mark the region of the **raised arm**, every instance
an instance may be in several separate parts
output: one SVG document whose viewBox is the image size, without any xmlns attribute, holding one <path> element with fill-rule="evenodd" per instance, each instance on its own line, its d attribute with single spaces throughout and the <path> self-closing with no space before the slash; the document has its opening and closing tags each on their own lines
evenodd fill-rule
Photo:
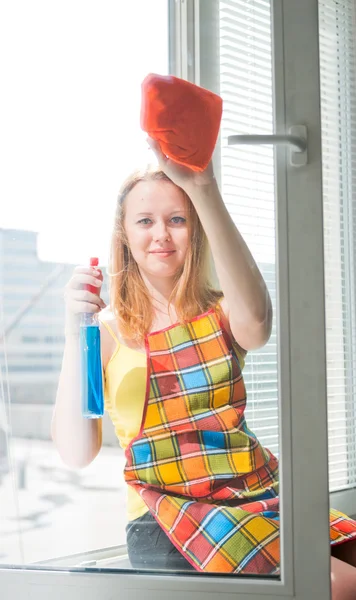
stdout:
<svg viewBox="0 0 356 600">
<path fill-rule="evenodd" d="M 264 345 L 270 337 L 272 322 L 272 308 L 270 296 L 264 280 L 246 243 L 231 218 L 225 206 L 214 177 L 212 162 L 203 173 L 194 172 L 175 163 L 162 154 L 158 144 L 150 138 L 149 143 L 157 156 L 160 166 L 171 180 L 187 193 L 195 207 L 209 241 L 219 281 L 224 296 L 222 307 L 229 322 L 231 331 L 238 344 L 245 350 L 251 350 Z"/>
<path fill-rule="evenodd" d="M 270 296 L 264 280 L 246 243 L 231 218 L 223 201 L 215 180 L 208 184 L 191 186 L 186 190 L 194 205 L 209 241 L 219 281 L 224 296 L 222 307 L 229 322 L 231 331 L 238 344 L 245 350 L 251 350 L 264 345 L 270 337 L 272 321 L 272 308 Z"/>
</svg>

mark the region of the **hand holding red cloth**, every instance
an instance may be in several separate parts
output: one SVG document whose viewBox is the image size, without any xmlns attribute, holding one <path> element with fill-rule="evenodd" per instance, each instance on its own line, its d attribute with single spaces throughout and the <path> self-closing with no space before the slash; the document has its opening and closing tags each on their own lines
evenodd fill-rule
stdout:
<svg viewBox="0 0 356 600">
<path fill-rule="evenodd" d="M 194 171 L 201 171 L 205 170 L 211 159 L 218 135 L 222 116 L 222 98 L 210 91 L 182 79 L 172 76 L 164 76 L 150 73 L 141 84 L 142 93 L 140 121 L 142 129 L 147 132 L 149 136 L 158 142 L 163 153 L 179 164 L 189 167 Z"/>
</svg>

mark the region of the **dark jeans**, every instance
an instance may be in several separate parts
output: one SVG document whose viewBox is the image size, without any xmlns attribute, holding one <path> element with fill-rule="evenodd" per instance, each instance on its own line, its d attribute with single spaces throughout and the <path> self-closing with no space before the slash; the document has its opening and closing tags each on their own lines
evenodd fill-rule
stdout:
<svg viewBox="0 0 356 600">
<path fill-rule="evenodd" d="M 194 567 L 185 559 L 171 542 L 163 530 L 158 524 L 150 512 L 148 512 L 139 518 L 129 522 L 126 527 L 127 545 L 129 558 L 132 568 L 143 569 L 191 570 L 195 571 Z"/>
</svg>

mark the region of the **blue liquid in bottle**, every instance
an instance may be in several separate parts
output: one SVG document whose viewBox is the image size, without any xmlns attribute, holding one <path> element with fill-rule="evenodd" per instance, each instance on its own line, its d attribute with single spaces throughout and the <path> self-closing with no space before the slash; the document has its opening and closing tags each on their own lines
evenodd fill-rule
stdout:
<svg viewBox="0 0 356 600">
<path fill-rule="evenodd" d="M 80 348 L 81 370 L 81 393 L 82 413 L 83 417 L 90 418 L 99 418 L 103 416 L 104 412 L 104 400 L 101 353 L 100 336 L 100 331 L 98 322 L 96 316 L 89 314 L 83 314 L 80 329 Z"/>
<path fill-rule="evenodd" d="M 99 418 L 103 416 L 104 412 L 104 402 L 101 351 L 99 322 L 96 314 L 86 313 L 81 315 L 80 334 L 80 357 L 81 379 L 81 393 L 82 415 L 86 418 Z M 98 288 L 89 284 L 85 284 L 83 288 L 94 294 L 98 294 Z M 98 267 L 99 261 L 98 257 L 91 257 L 89 266 Z"/>
</svg>

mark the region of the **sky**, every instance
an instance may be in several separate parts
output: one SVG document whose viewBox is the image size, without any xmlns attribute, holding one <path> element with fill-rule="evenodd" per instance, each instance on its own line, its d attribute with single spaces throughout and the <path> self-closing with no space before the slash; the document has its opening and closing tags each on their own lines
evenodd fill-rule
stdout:
<svg viewBox="0 0 356 600">
<path fill-rule="evenodd" d="M 139 125 L 141 82 L 149 72 L 168 73 L 168 20 L 166 0 L 131 0 L 127 2 L 115 0 L 30 0 L 13 0 L 0 4 L 0 75 L 3 93 L 0 102 L 0 155 L 1 165 L 0 192 L 0 227 L 38 231 L 38 251 L 41 259 L 59 262 L 83 263 L 91 256 L 98 255 L 102 263 L 106 262 L 117 193 L 122 181 L 131 170 L 154 160 Z"/>
<path fill-rule="evenodd" d="M 102 265 L 107 263 L 116 199 L 121 183 L 132 170 L 156 161 L 139 126 L 142 81 L 149 72 L 168 74 L 168 0 L 13 0 L 0 3 L 0 77 L 2 92 L 0 99 L 0 227 L 38 231 L 38 255 L 41 260 L 86 264 L 90 256 L 98 256 Z M 254 149 L 241 149 L 235 151 L 247 164 L 236 162 L 232 185 L 242 193 L 232 208 L 233 216 L 257 260 L 274 260 L 274 215 L 266 199 L 267 192 L 263 172 L 261 178 L 253 159 Z M 251 88 L 251 108 L 258 112 L 258 105 L 254 108 L 254 88 Z M 249 168 L 250 178 L 245 179 Z"/>
</svg>

